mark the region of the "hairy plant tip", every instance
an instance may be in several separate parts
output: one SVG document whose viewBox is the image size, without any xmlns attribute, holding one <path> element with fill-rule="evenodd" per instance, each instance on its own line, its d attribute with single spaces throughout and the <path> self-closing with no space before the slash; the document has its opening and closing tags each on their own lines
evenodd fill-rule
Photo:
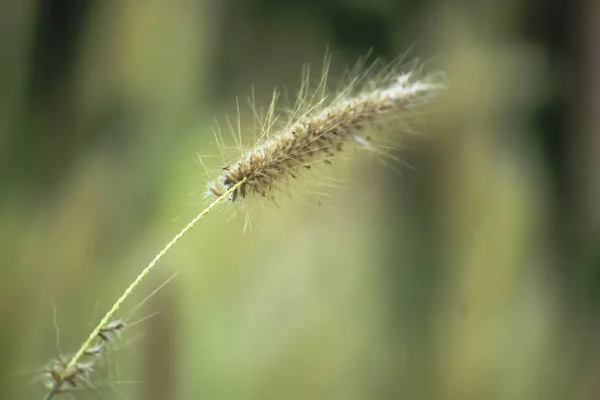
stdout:
<svg viewBox="0 0 600 400">
<path fill-rule="evenodd" d="M 125 323 L 120 320 L 114 320 L 109 322 L 100 329 L 95 340 L 90 343 L 83 351 L 83 359 L 71 365 L 68 359 L 61 355 L 50 361 L 42 371 L 40 378 L 42 385 L 48 392 L 46 399 L 50 399 L 57 395 L 85 389 L 86 387 L 91 386 L 91 379 L 100 360 L 103 354 L 108 351 L 107 345 L 117 338 L 125 327 Z"/>
<path fill-rule="evenodd" d="M 332 164 L 332 159 L 349 145 L 368 150 L 376 150 L 370 135 L 381 134 L 389 124 L 399 120 L 411 110 L 426 103 L 444 86 L 440 76 L 418 79 L 415 72 L 396 74 L 388 72 L 388 75 L 364 82 L 353 81 L 350 86 L 330 100 L 325 95 L 323 86 L 317 89 L 318 94 L 307 101 L 306 87 L 301 90 L 295 110 L 291 112 L 287 122 L 280 122 L 280 116 L 273 113 L 276 94 L 266 119 L 261 122 L 260 139 L 232 165 L 226 165 L 218 178 L 208 184 L 208 194 L 219 196 L 244 180 L 243 184 L 230 194 L 229 200 L 233 202 L 255 196 L 274 200 L 273 191 L 291 178 L 297 178 L 300 172 L 317 164 Z M 395 134 L 407 133 L 405 129 Z M 312 101 L 313 105 L 305 105 Z M 305 108 L 304 112 L 297 111 Z"/>
</svg>

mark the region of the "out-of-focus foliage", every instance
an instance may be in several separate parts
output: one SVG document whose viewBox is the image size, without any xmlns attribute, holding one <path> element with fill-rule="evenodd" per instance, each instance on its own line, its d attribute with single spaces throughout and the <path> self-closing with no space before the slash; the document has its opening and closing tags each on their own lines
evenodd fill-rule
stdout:
<svg viewBox="0 0 600 400">
<path fill-rule="evenodd" d="M 327 47 L 333 55 L 332 79 L 341 78 L 342 68 L 370 51 L 389 60 L 411 48 L 407 60 L 420 56 L 426 69 L 446 71 L 449 88 L 414 128 L 422 133 L 396 154 L 415 170 L 399 165 L 400 173 L 373 161 L 353 167 L 347 189 L 334 189 L 324 208 L 300 201 L 283 202 L 281 208 L 256 215 L 254 229 L 243 234 L 243 217 L 229 221 L 230 209 L 211 214 L 173 250 L 124 309 L 125 313 L 176 272 L 180 274 L 140 308 L 131 321 L 157 314 L 126 330 L 88 388 L 76 398 L 129 399 L 590 399 L 599 396 L 597 367 L 600 361 L 598 322 L 600 202 L 599 44 L 600 8 L 592 1 L 329 0 L 63 1 L 4 0 L 0 6 L 0 399 L 36 399 L 44 394 L 34 378 L 49 358 L 74 351 L 110 304 L 160 248 L 200 209 L 206 177 L 195 156 L 219 154 L 212 134 L 213 118 L 236 114 L 236 96 L 244 99 L 254 86 L 258 104 L 267 106 L 273 86 L 297 89 L 304 62 L 320 65 Z"/>
</svg>

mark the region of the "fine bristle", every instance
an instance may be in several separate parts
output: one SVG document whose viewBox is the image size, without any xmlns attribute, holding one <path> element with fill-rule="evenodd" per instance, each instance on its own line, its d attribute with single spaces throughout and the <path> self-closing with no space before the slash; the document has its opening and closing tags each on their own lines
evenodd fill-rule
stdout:
<svg viewBox="0 0 600 400">
<path fill-rule="evenodd" d="M 265 118 L 260 119 L 258 139 L 250 149 L 243 151 L 237 161 L 223 167 L 221 175 L 214 181 L 208 183 L 208 194 L 219 196 L 240 182 L 245 181 L 230 196 L 230 201 L 235 202 L 254 197 L 261 197 L 273 200 L 275 191 L 292 178 L 296 179 L 305 171 L 319 164 L 329 164 L 350 146 L 371 150 L 389 124 L 399 120 L 411 110 L 425 103 L 435 95 L 442 86 L 436 78 L 419 79 L 416 72 L 398 73 L 395 68 L 383 68 L 379 71 L 356 74 L 341 91 L 330 99 L 325 90 L 329 63 L 327 59 L 321 80 L 316 90 L 309 94 L 308 77 L 305 78 L 294 108 L 286 113 L 276 114 L 277 93 L 273 97 L 273 101 Z M 238 117 L 237 141 L 242 141 Z M 394 132 L 396 136 L 404 132 Z"/>
</svg>

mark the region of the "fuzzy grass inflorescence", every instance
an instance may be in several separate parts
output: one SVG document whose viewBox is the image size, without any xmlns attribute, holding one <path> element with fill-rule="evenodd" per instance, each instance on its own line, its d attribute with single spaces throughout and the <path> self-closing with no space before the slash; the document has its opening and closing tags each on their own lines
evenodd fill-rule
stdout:
<svg viewBox="0 0 600 400">
<path fill-rule="evenodd" d="M 405 119 L 416 107 L 424 104 L 443 87 L 438 75 L 421 78 L 419 71 L 415 67 L 408 72 L 400 72 L 399 63 L 391 64 L 377 70 L 379 64 L 375 63 L 361 72 L 351 73 L 351 79 L 334 95 L 328 95 L 326 85 L 329 68 L 329 60 L 327 57 L 320 81 L 314 90 L 310 90 L 308 69 L 304 74 L 301 87 L 294 106 L 287 110 L 278 110 L 277 105 L 278 93 L 276 92 L 265 116 L 261 118 L 254 107 L 255 120 L 253 126 L 258 129 L 255 142 L 247 150 L 242 147 L 242 124 L 239 116 L 236 130 L 232 128 L 240 154 L 237 160 L 224 166 L 221 175 L 215 180 L 208 183 L 208 194 L 218 196 L 176 235 L 136 277 L 92 331 L 76 353 L 67 361 L 61 355 L 43 371 L 47 390 L 46 400 L 80 386 L 79 381 L 87 381 L 93 371 L 94 360 L 103 350 L 111 335 L 124 327 L 113 319 L 124 302 L 172 247 L 202 218 L 224 201 L 236 203 L 255 197 L 274 199 L 275 192 L 292 178 L 299 178 L 302 171 L 307 170 L 318 164 L 329 164 L 350 146 L 377 152 L 384 151 L 380 145 L 387 134 L 394 141 L 409 131 L 405 124 Z M 399 129 L 390 129 L 396 122 Z"/>
<path fill-rule="evenodd" d="M 68 393 L 73 391 L 80 390 L 91 386 L 92 375 L 96 372 L 96 368 L 101 358 L 108 350 L 108 346 L 119 334 L 126 326 L 125 322 L 121 320 L 112 320 L 105 324 L 98 332 L 95 338 L 83 349 L 83 353 L 72 363 L 73 358 L 69 359 L 61 355 L 50 361 L 44 369 L 41 378 L 41 383 L 48 391 L 46 398 L 51 398 L 56 394 Z"/>
<path fill-rule="evenodd" d="M 274 94 L 271 105 L 265 118 L 259 118 L 255 112 L 259 130 L 258 139 L 248 150 L 242 150 L 240 158 L 232 164 L 224 165 L 222 175 L 208 184 L 208 193 L 219 196 L 241 181 L 246 181 L 229 197 L 232 202 L 260 196 L 274 201 L 274 192 L 292 178 L 296 179 L 303 170 L 309 169 L 318 164 L 331 164 L 333 158 L 344 151 L 346 147 L 353 146 L 369 150 L 380 151 L 375 143 L 382 141 L 380 136 L 388 134 L 386 128 L 395 123 L 402 122 L 409 112 L 425 102 L 437 93 L 443 85 L 438 75 L 419 80 L 416 69 L 400 74 L 395 67 L 389 67 L 372 76 L 371 69 L 358 74 L 335 95 L 329 96 L 326 91 L 329 60 L 326 60 L 322 78 L 314 93 L 310 94 L 308 79 L 304 79 L 298 99 L 291 112 L 276 113 L 278 93 Z M 396 140 L 409 130 L 401 128 L 391 140 Z M 239 137 L 238 144 L 241 148 L 241 128 L 238 119 L 238 132 L 232 132 Z"/>
</svg>

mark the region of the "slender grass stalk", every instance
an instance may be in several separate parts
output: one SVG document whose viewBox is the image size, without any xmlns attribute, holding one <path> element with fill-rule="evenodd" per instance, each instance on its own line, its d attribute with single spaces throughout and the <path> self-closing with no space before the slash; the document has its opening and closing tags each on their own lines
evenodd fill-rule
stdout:
<svg viewBox="0 0 600 400">
<path fill-rule="evenodd" d="M 125 325 L 114 318 L 120 307 L 170 249 L 203 217 L 225 200 L 241 203 L 249 197 L 261 197 L 274 201 L 274 192 L 292 179 L 297 179 L 304 170 L 311 169 L 313 165 L 328 164 L 348 147 L 369 150 L 375 153 L 385 154 L 385 131 L 435 96 L 444 86 L 435 75 L 421 79 L 417 72 L 399 73 L 394 63 L 372 78 L 368 70 L 358 75 L 338 93 L 328 97 L 325 92 L 329 64 L 326 60 L 323 75 L 315 93 L 311 93 L 307 74 L 304 79 L 295 107 L 289 113 L 276 111 L 277 92 L 274 96 L 266 116 L 262 119 L 254 107 L 256 127 L 261 131 L 251 148 L 244 148 L 242 141 L 242 126 L 238 111 L 237 129 L 230 126 L 241 154 L 233 164 L 226 163 L 216 181 L 209 180 L 207 194 L 218 197 L 193 219 L 163 248 L 126 289 L 89 335 L 68 363 L 61 355 L 45 372 L 48 393 L 44 399 L 51 400 L 54 396 L 78 387 L 77 383 L 88 378 L 93 370 L 93 362 L 81 362 L 84 357 L 91 357 L 100 353 L 110 334 L 118 333 Z M 409 133 L 405 126 L 401 125 L 389 133 L 392 139 L 398 139 Z"/>
<path fill-rule="evenodd" d="M 76 366 L 86 351 L 101 331 L 112 319 L 121 306 L 132 293 L 157 264 L 180 239 L 200 220 L 223 201 L 228 199 L 232 193 L 245 183 L 245 180 L 241 180 L 222 195 L 215 200 L 203 210 L 182 229 L 154 258 L 139 274 L 131 284 L 126 289 L 104 316 L 98 324 L 91 332 L 87 339 L 85 340 L 64 369 L 64 375 L 57 377 L 53 388 L 44 398 L 44 400 L 50 400 L 59 393 L 64 383 L 67 376 Z"/>
</svg>

